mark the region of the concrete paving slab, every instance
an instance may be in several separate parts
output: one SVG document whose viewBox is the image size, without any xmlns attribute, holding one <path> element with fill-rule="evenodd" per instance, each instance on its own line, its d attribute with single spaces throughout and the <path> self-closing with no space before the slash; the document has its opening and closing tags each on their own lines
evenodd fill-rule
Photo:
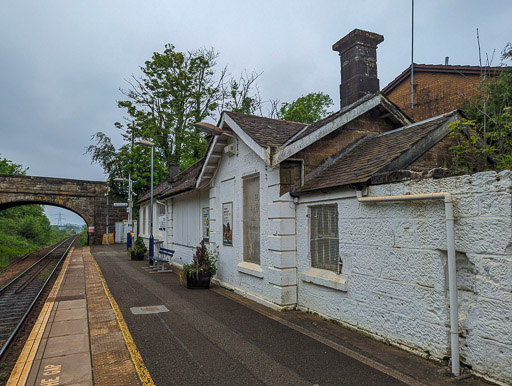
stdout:
<svg viewBox="0 0 512 386">
<path fill-rule="evenodd" d="M 57 356 L 68 355 L 82 353 L 89 353 L 89 338 L 88 334 L 76 334 L 74 335 L 70 335 L 54 337 L 49 338 L 46 345 L 44 352 L 44 358 L 49 358 Z"/>
<path fill-rule="evenodd" d="M 87 312 L 86 308 L 81 307 L 83 308 L 66 309 L 60 310 L 58 309 L 54 319 L 55 323 L 56 322 L 81 319 L 87 319 Z"/>
<path fill-rule="evenodd" d="M 55 357 L 42 360 L 41 363 L 40 368 L 35 378 L 35 385 L 46 385 L 50 384 L 61 385 L 75 385 L 80 384 L 89 385 L 93 385 L 92 374 L 89 352 L 85 353 L 82 353 Z"/>
<path fill-rule="evenodd" d="M 51 326 L 49 337 L 54 337 L 58 336 L 71 335 L 75 334 L 88 333 L 88 326 L 87 319 L 78 319 L 76 320 L 67 320 L 58 322 L 54 322 Z"/>
<path fill-rule="evenodd" d="M 62 310 L 80 308 L 86 308 L 87 304 L 85 299 L 80 299 L 82 300 L 74 300 L 60 301 L 57 308 L 58 310 Z"/>
</svg>

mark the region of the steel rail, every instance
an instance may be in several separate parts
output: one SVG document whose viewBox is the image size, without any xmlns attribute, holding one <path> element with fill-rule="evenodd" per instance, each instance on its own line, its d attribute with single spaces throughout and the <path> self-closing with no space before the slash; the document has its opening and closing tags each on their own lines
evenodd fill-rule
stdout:
<svg viewBox="0 0 512 386">
<path fill-rule="evenodd" d="M 0 288 L 0 293 L 2 292 L 14 283 L 26 273 L 39 263 L 58 248 L 70 239 L 68 238 L 59 243 L 57 246 L 47 253 L 40 259 L 33 264 L 18 275 L 5 285 L 4 286 Z"/>
<path fill-rule="evenodd" d="M 38 293 L 12 332 L 8 338 L 5 342 L 0 350 L 0 359 L 4 355 L 7 349 L 12 342 L 15 336 L 23 324 L 36 303 L 46 287 L 49 282 L 52 278 L 57 269 L 60 265 L 69 252 L 71 247 L 77 238 L 78 236 L 72 238 L 70 243 L 56 265 L 50 274 Z M 67 239 L 58 246 L 63 245 L 65 241 L 70 241 Z"/>
</svg>

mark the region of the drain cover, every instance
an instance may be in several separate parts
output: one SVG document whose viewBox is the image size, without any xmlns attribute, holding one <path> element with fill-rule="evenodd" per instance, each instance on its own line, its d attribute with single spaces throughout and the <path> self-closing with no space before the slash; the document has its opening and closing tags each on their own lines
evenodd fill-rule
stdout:
<svg viewBox="0 0 512 386">
<path fill-rule="evenodd" d="M 159 305 L 157 306 L 136 307 L 134 307 L 130 308 L 131 312 L 136 315 L 143 314 L 152 314 L 164 312 L 168 312 L 169 310 L 163 305 Z"/>
</svg>

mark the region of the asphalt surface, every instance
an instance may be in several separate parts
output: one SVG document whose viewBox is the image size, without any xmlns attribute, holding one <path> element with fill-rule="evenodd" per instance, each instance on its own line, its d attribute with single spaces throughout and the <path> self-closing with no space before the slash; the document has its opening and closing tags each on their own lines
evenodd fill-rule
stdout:
<svg viewBox="0 0 512 386">
<path fill-rule="evenodd" d="M 250 301 L 222 288 L 213 286 L 208 290 L 188 290 L 176 273 L 158 273 L 148 268 L 148 261 L 131 261 L 123 246 L 92 246 L 92 252 L 123 315 L 134 340 L 155 383 L 161 385 L 341 385 L 457 384 L 476 385 L 485 383 L 474 377 L 465 376 L 457 379 L 449 377 L 447 368 L 364 336 L 309 314 L 296 311 L 278 312 Z M 166 306 L 170 311 L 154 314 L 132 314 L 130 307 Z"/>
</svg>

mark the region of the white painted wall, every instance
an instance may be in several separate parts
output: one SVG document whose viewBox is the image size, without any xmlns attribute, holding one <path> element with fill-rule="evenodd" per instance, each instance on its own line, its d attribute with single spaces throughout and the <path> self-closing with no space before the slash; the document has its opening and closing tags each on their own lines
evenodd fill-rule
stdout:
<svg viewBox="0 0 512 386">
<path fill-rule="evenodd" d="M 175 251 L 173 261 L 180 265 L 191 262 L 194 253 L 202 238 L 201 207 L 207 207 L 209 202 L 207 190 L 200 191 L 196 190 L 175 196 L 166 200 L 166 204 L 167 210 L 166 214 L 167 218 L 166 233 L 163 237 L 165 246 Z"/>
<path fill-rule="evenodd" d="M 329 194 L 301 197 L 297 208 L 298 304 L 300 308 L 313 311 L 389 341 L 440 359 L 449 356 L 449 305 L 446 275 L 447 260 L 443 201 L 362 204 L 353 197 L 353 193 L 347 190 Z M 505 382 L 512 382 L 512 266 L 511 179 L 510 170 L 500 173 L 490 172 L 435 180 L 431 179 L 370 187 L 368 196 L 425 193 L 447 191 L 454 195 L 458 293 L 461 359 L 478 373 Z M 317 204 L 337 202 L 339 214 L 340 253 L 344 261 L 343 275 L 310 269 L 308 206 Z"/>
<path fill-rule="evenodd" d="M 147 247 L 149 247 L 150 228 L 151 218 L 151 213 L 150 202 L 148 201 L 141 205 L 139 209 L 139 218 L 140 230 L 139 236 L 143 238 Z M 154 202 L 153 207 L 153 235 L 155 243 L 157 243 L 161 241 L 165 242 L 166 236 L 166 230 L 159 229 L 159 213 L 158 206 L 160 205 Z"/>
<path fill-rule="evenodd" d="M 238 139 L 237 154 L 233 156 L 224 155 L 208 188 L 180 195 L 167 200 L 167 224 L 165 245 L 176 251 L 174 261 L 179 264 L 189 263 L 202 235 L 201 207 L 210 207 L 210 240 L 209 247 L 214 248 L 219 245 L 218 273 L 215 279 L 218 283 L 254 300 L 276 308 L 295 307 L 296 303 L 295 214 L 295 206 L 290 196 L 279 198 L 279 170 L 267 168 L 261 158 L 242 142 Z M 243 178 L 256 174 L 260 175 L 260 249 L 261 253 L 259 265 L 243 262 L 243 227 L 242 223 L 243 203 Z M 222 203 L 233 202 L 233 246 L 224 246 L 222 238 Z"/>
</svg>

